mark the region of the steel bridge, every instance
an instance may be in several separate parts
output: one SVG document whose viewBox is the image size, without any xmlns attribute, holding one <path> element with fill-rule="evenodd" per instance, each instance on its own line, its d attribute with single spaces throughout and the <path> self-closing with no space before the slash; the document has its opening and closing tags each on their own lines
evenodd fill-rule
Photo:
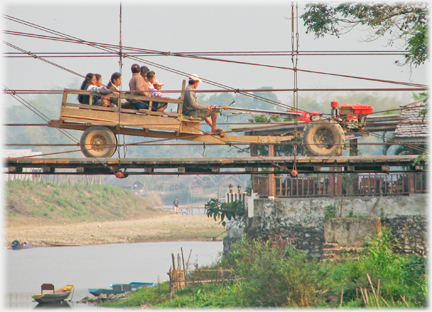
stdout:
<svg viewBox="0 0 432 312">
<path fill-rule="evenodd" d="M 338 173 L 368 173 L 421 172 L 426 171 L 426 158 L 415 155 L 404 155 L 402 156 L 344 156 L 322 157 L 295 156 L 273 157 L 256 157 L 188 158 L 41 158 L 35 157 L 7 158 L 4 165 L 6 174 L 42 174 L 59 175 L 63 174 L 80 175 L 103 175 L 114 174 L 120 171 L 130 174 L 141 175 L 162 175 L 169 174 L 173 175 L 188 174 L 251 174 L 262 173 L 277 174 L 288 173 L 295 167 L 299 174 Z M 260 167 L 269 171 L 258 171 Z"/>
</svg>

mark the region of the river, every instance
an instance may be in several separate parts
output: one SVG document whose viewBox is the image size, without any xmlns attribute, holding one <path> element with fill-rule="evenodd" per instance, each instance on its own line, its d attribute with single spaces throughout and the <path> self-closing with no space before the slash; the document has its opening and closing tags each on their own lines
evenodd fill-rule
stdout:
<svg viewBox="0 0 432 312">
<path fill-rule="evenodd" d="M 90 308 L 89 304 L 75 303 L 87 296 L 93 296 L 87 292 L 87 288 L 108 288 L 111 283 L 147 282 L 157 282 L 169 279 L 167 273 L 172 265 L 172 252 L 176 256 L 181 253 L 181 247 L 186 262 L 191 252 L 189 264 L 208 265 L 214 263 L 218 260 L 223 249 L 223 242 L 160 242 L 156 243 L 116 244 L 73 247 L 57 247 L 35 248 L 23 250 L 5 250 L 3 254 L 4 275 L 3 282 L 5 307 L 11 309 L 25 309 L 40 308 L 30 296 L 40 293 L 40 286 L 44 283 L 52 283 L 57 289 L 71 283 L 74 287 L 74 291 L 70 296 L 68 306 L 75 308 Z"/>
</svg>

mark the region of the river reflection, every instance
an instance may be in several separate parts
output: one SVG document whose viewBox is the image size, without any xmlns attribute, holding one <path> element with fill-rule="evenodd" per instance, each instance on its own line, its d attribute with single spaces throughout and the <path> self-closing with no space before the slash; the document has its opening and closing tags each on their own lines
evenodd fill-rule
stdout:
<svg viewBox="0 0 432 312">
<path fill-rule="evenodd" d="M 71 301 L 68 305 L 56 308 L 89 308 L 84 304 L 79 304 L 75 302 L 89 295 L 87 288 L 108 288 L 111 283 L 148 282 L 155 282 L 168 280 L 167 272 L 172 264 L 171 253 L 180 254 L 182 249 L 186 262 L 191 251 L 190 264 L 207 265 L 214 263 L 219 259 L 219 254 L 223 249 L 223 242 L 162 242 L 155 243 L 117 244 L 74 247 L 58 247 L 36 248 L 24 250 L 6 250 L 4 259 L 6 284 L 5 305 L 8 308 L 30 309 L 35 308 L 48 308 L 32 301 L 31 295 L 38 294 L 42 283 L 52 283 L 57 288 L 70 284 L 76 286 L 67 300 Z"/>
</svg>

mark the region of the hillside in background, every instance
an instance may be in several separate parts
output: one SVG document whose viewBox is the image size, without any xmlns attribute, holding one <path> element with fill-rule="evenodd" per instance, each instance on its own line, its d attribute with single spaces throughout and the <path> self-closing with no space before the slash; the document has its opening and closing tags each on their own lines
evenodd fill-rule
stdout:
<svg viewBox="0 0 432 312">
<path fill-rule="evenodd" d="M 123 189 L 106 185 L 74 184 L 76 185 L 44 183 L 34 183 L 30 181 L 15 180 L 4 183 L 4 216 L 6 222 L 23 223 L 32 220 L 44 223 L 63 223 L 136 219 L 166 214 L 159 209 L 153 208 L 162 205 L 158 194 L 150 194 L 143 198 Z"/>
</svg>

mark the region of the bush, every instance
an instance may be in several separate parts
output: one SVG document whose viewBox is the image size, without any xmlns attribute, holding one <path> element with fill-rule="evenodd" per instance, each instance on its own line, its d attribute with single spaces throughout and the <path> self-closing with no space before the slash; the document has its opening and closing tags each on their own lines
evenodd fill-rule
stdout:
<svg viewBox="0 0 432 312">
<path fill-rule="evenodd" d="M 315 260 L 309 258 L 307 254 L 302 251 L 297 250 L 291 246 L 281 249 L 272 246 L 269 242 L 265 243 L 257 240 L 248 240 L 244 238 L 243 240 L 234 245 L 229 260 L 235 271 L 242 279 L 240 283 L 241 296 L 246 306 L 259 307 L 314 307 L 323 305 L 322 294 L 319 290 L 324 288 L 326 273 L 324 266 Z"/>
</svg>

